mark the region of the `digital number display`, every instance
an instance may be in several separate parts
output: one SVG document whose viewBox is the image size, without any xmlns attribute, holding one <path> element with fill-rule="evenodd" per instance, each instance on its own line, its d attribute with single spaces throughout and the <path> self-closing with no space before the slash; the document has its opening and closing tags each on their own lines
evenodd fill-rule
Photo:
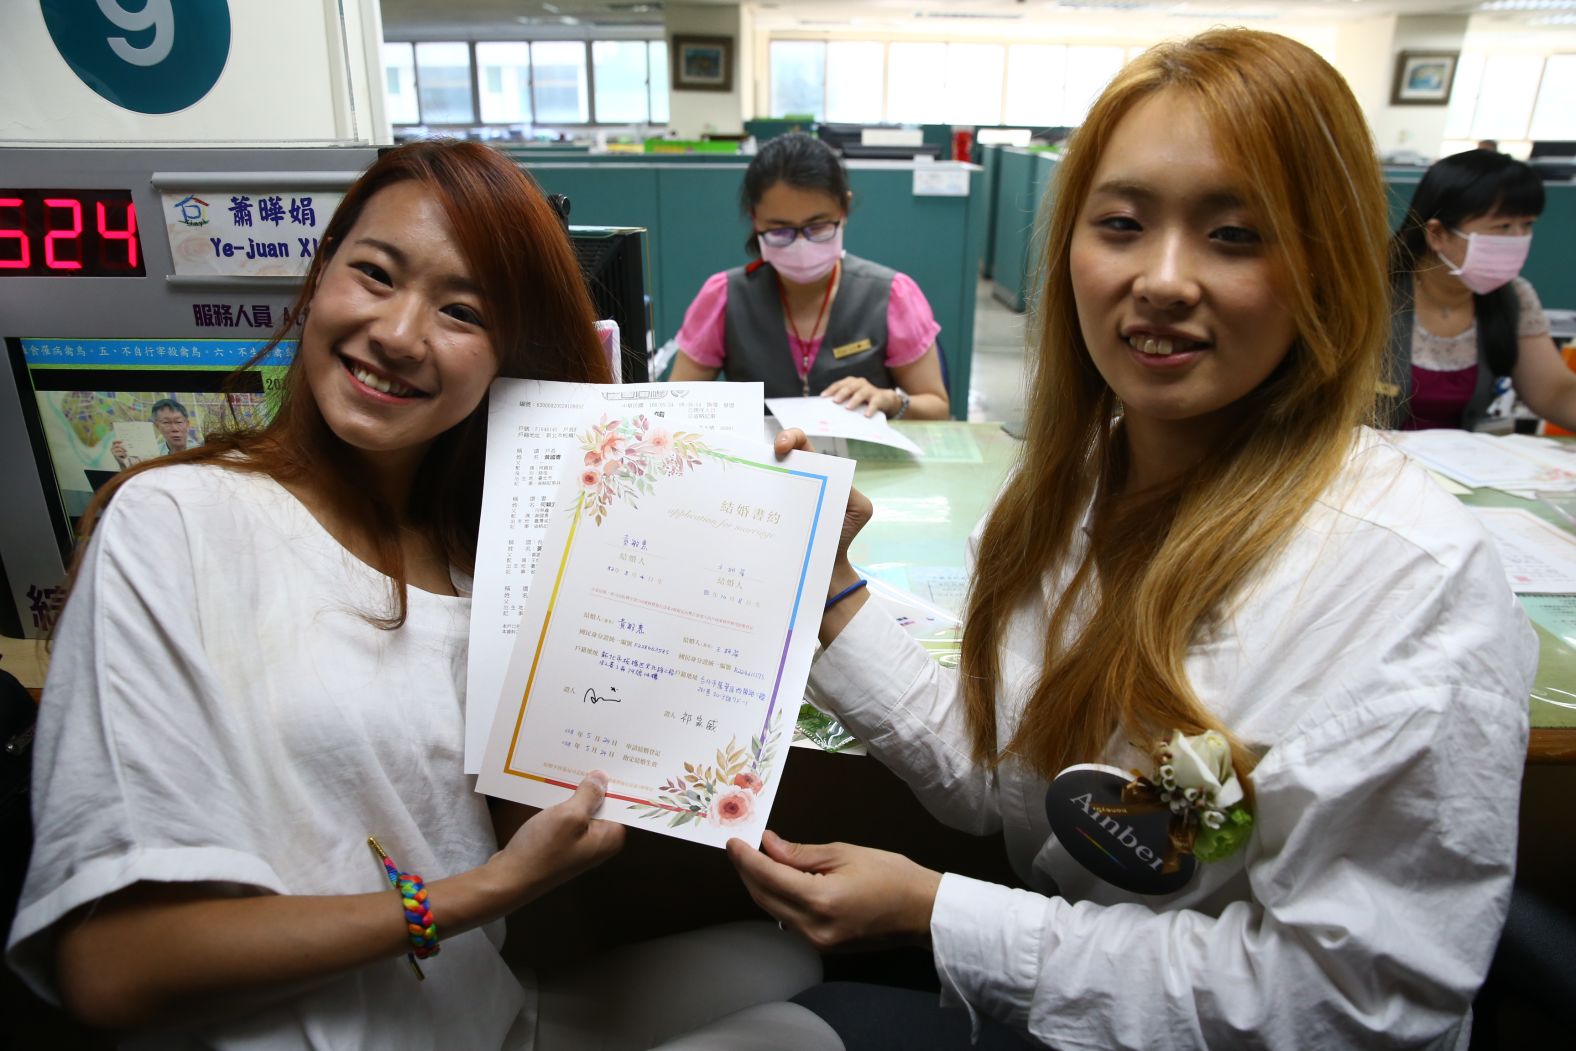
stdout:
<svg viewBox="0 0 1576 1051">
<path fill-rule="evenodd" d="M 38 189 L 0 189 L 0 276 L 142 277 L 146 274 L 132 195 L 128 190 Z"/>
</svg>

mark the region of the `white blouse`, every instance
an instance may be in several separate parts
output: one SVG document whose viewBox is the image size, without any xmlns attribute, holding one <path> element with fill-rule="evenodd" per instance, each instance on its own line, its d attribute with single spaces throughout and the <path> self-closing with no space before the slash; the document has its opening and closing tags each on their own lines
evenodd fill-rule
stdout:
<svg viewBox="0 0 1576 1051">
<path fill-rule="evenodd" d="M 1198 696 L 1257 753 L 1255 827 L 1247 847 L 1223 861 L 1202 865 L 1187 887 L 1164 897 L 1142 897 L 1102 882 L 1078 865 L 1049 831 L 1043 777 L 1010 759 L 992 773 L 972 761 L 956 674 L 941 668 L 872 604 L 861 610 L 813 667 L 812 684 L 873 754 L 900 774 L 938 819 L 975 833 L 1002 831 L 1015 872 L 1032 890 L 1012 889 L 949 874 L 942 881 L 930 928 L 945 1000 L 1017 1027 L 1059 1049 L 1466 1047 L 1469 1005 L 1485 974 L 1507 909 L 1516 849 L 1519 788 L 1527 741 L 1527 700 L 1537 662 L 1537 643 L 1487 536 L 1464 508 L 1375 433 L 1364 431 L 1343 472 L 1212 633 L 1192 648 L 1185 667 Z M 1008 740 L 1039 673 L 1049 609 L 1086 549 L 1081 534 L 1066 567 L 1045 581 L 1044 600 L 1014 616 L 1002 645 L 997 740 Z M 1117 735 L 1093 762 L 1149 770 L 1153 763 Z"/>
<path fill-rule="evenodd" d="M 390 927 L 400 922 L 400 906 L 366 840 L 374 834 L 401 867 L 433 881 L 480 865 L 498 848 L 486 804 L 463 771 L 463 710 L 470 600 L 409 589 L 408 620 L 398 631 L 379 630 L 362 615 L 389 610 L 389 581 L 340 546 L 293 496 L 269 478 L 216 465 L 162 467 L 133 478 L 118 492 L 97 528 L 60 623 L 41 705 L 34 776 L 36 846 L 8 946 L 9 961 L 38 993 L 55 1000 L 54 951 L 60 923 L 73 909 L 141 881 L 209 883 L 235 895 L 388 893 Z M 522 986 L 499 955 L 503 923 L 445 938 L 419 983 L 398 956 L 344 973 L 255 1013 L 134 1044 L 152 1048 L 339 1049 L 525 1048 L 534 1036 L 534 988 Z"/>
</svg>

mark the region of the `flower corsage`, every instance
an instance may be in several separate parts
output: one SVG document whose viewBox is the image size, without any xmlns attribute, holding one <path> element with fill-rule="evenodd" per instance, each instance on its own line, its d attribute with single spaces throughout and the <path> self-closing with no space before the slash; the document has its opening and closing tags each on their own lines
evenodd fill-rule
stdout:
<svg viewBox="0 0 1576 1051">
<path fill-rule="evenodd" d="M 1254 819 L 1232 763 L 1230 743 L 1217 730 L 1189 736 L 1174 730 L 1168 740 L 1161 743 L 1155 755 L 1157 789 L 1160 801 L 1168 805 L 1172 814 L 1171 839 L 1179 851 L 1192 854 L 1201 862 L 1214 862 L 1230 856 L 1249 839 Z"/>
</svg>

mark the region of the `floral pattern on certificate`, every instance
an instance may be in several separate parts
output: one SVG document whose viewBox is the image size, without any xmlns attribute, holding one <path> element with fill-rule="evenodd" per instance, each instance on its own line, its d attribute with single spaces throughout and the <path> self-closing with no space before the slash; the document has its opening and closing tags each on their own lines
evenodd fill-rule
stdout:
<svg viewBox="0 0 1576 1051">
<path fill-rule="evenodd" d="M 587 514 L 598 526 L 609 515 L 614 504 L 622 500 L 635 508 L 639 497 L 654 492 L 654 477 L 679 475 L 700 465 L 702 456 L 715 454 L 698 434 L 679 431 L 672 432 L 642 414 L 628 420 L 603 418 L 579 438 L 584 460 L 579 475 L 581 497 L 575 512 Z"/>
<path fill-rule="evenodd" d="M 684 774 L 670 778 L 662 787 L 655 803 L 632 803 L 627 809 L 640 812 L 640 818 L 669 819 L 669 827 L 677 827 L 693 821 L 704 821 L 719 827 L 746 824 L 754 816 L 756 797 L 766 785 L 771 773 L 770 768 L 778 753 L 777 746 L 781 736 L 779 711 L 762 736 L 752 736 L 747 751 L 731 739 L 726 747 L 716 750 L 714 765 L 684 762 Z"/>
</svg>

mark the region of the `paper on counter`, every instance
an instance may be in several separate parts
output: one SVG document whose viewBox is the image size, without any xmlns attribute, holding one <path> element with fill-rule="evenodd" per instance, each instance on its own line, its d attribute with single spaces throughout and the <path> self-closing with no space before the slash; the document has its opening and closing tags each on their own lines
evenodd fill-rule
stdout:
<svg viewBox="0 0 1576 1051">
<path fill-rule="evenodd" d="M 1576 537 L 1523 509 L 1470 507 L 1470 511 L 1485 525 L 1494 541 L 1513 591 L 1524 594 L 1576 594 Z"/>
<path fill-rule="evenodd" d="M 879 411 L 866 418 L 861 408 L 850 410 L 829 398 L 817 397 L 767 398 L 764 403 L 784 428 L 799 428 L 809 435 L 858 440 L 903 449 L 917 456 L 923 453 L 918 445 L 891 427 L 884 414 Z"/>
<path fill-rule="evenodd" d="M 1513 448 L 1518 454 L 1534 460 L 1546 466 L 1576 473 L 1576 442 L 1564 441 L 1531 435 L 1512 434 L 1499 437 L 1499 441 Z"/>
<path fill-rule="evenodd" d="M 598 768 L 609 775 L 609 794 L 597 816 L 719 848 L 735 836 L 757 845 L 777 790 L 808 675 L 854 467 L 848 460 L 795 452 L 782 461 L 725 454 L 708 434 L 674 438 L 670 455 L 652 449 L 605 479 L 591 468 L 563 479 L 543 547 L 545 571 L 529 593 L 484 754 L 477 790 L 542 807 L 565 800 L 587 773 Z"/>
<path fill-rule="evenodd" d="M 520 620 L 565 465 L 582 468 L 587 455 L 574 440 L 605 417 L 647 421 L 668 431 L 707 431 L 719 442 L 750 452 L 760 450 L 762 384 L 701 382 L 600 385 L 500 378 L 490 390 L 485 477 L 472 604 L 467 682 L 465 772 L 477 772 Z"/>
<path fill-rule="evenodd" d="M 926 601 L 920 597 L 879 579 L 867 570 L 858 569 L 859 574 L 869 581 L 868 585 L 872 600 L 912 636 L 917 639 L 927 640 L 955 632 L 961 623 L 958 617 L 948 610 Z"/>
<path fill-rule="evenodd" d="M 1425 465 L 1472 488 L 1489 487 L 1508 491 L 1576 489 L 1576 470 L 1554 466 L 1524 454 L 1522 446 L 1500 437 L 1451 429 L 1392 432 L 1389 437 L 1408 455 Z"/>
</svg>

